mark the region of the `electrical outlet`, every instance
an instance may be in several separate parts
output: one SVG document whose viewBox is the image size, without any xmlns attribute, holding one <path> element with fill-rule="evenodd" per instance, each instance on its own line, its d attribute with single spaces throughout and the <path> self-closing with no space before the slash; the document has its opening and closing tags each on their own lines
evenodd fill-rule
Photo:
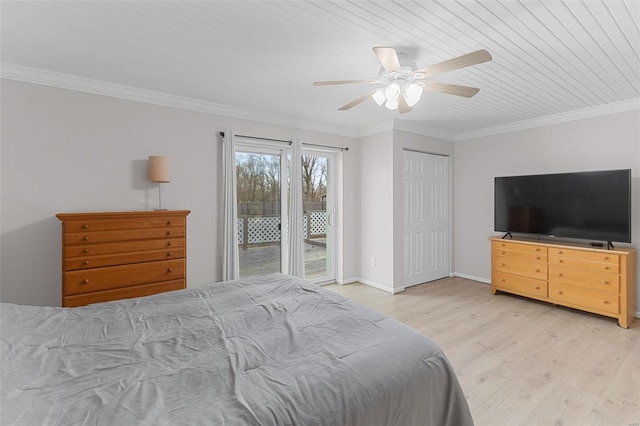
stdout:
<svg viewBox="0 0 640 426">
<path fill-rule="evenodd" d="M 375 257 L 371 257 L 370 264 L 375 267 L 376 265 L 376 261 Z"/>
</svg>

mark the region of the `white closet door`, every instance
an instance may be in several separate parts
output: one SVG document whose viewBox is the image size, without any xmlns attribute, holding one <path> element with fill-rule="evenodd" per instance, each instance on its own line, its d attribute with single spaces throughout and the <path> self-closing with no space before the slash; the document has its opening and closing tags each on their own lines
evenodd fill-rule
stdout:
<svg viewBox="0 0 640 426">
<path fill-rule="evenodd" d="M 404 157 L 404 286 L 406 287 L 442 278 L 449 275 L 450 220 L 449 199 L 449 157 L 404 150 Z"/>
</svg>

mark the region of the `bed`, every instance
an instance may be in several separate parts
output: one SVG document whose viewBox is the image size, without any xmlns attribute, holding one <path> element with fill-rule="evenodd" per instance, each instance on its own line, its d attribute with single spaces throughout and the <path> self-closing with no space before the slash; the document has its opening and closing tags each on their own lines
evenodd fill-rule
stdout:
<svg viewBox="0 0 640 426">
<path fill-rule="evenodd" d="M 39 307 L 3 303 L 0 307 L 0 353 L 1 357 L 0 424 L 57 425 L 247 425 L 465 425 L 473 423 L 466 400 L 454 372 L 441 349 L 418 331 L 352 301 L 336 293 L 292 276 L 276 274 L 264 277 L 211 284 L 202 287 L 75 308 Z"/>
</svg>

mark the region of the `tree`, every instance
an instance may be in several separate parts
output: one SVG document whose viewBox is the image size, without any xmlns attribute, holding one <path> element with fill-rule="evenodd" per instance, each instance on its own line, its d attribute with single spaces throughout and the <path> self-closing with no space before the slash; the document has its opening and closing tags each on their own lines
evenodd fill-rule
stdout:
<svg viewBox="0 0 640 426">
<path fill-rule="evenodd" d="M 326 178 L 327 180 L 326 160 L 321 157 L 303 155 L 302 160 L 303 198 L 307 201 L 320 201 L 322 196 L 326 194 Z"/>
</svg>

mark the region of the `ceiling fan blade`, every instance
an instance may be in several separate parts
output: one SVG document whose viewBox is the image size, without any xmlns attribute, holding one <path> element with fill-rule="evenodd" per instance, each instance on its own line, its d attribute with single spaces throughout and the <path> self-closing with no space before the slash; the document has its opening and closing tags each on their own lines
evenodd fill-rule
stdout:
<svg viewBox="0 0 640 426">
<path fill-rule="evenodd" d="M 315 82 L 314 81 L 313 86 L 317 86 L 338 85 L 357 84 L 361 84 L 372 83 L 376 81 L 374 80 L 341 80 L 339 81 L 321 81 Z"/>
<path fill-rule="evenodd" d="M 445 83 L 433 81 L 423 81 L 418 80 L 417 82 L 426 90 L 441 93 L 448 94 L 470 98 L 471 97 L 478 93 L 480 89 L 472 87 L 456 85 Z"/>
<path fill-rule="evenodd" d="M 400 72 L 401 68 L 397 54 L 394 48 L 386 47 L 374 47 L 373 50 L 386 72 Z"/>
<path fill-rule="evenodd" d="M 492 60 L 491 54 L 486 50 L 482 49 L 477 51 L 473 52 L 432 65 L 416 71 L 416 72 L 423 73 L 427 76 L 431 76 L 482 63 Z"/>
<path fill-rule="evenodd" d="M 337 109 L 342 111 L 350 109 L 355 106 L 371 98 L 371 95 L 376 91 L 373 91 L 369 93 L 368 94 L 356 99 L 349 103 Z"/>
<path fill-rule="evenodd" d="M 399 113 L 401 114 L 406 113 L 412 111 L 412 107 L 409 106 L 403 94 L 402 93 L 399 97 Z"/>
</svg>

